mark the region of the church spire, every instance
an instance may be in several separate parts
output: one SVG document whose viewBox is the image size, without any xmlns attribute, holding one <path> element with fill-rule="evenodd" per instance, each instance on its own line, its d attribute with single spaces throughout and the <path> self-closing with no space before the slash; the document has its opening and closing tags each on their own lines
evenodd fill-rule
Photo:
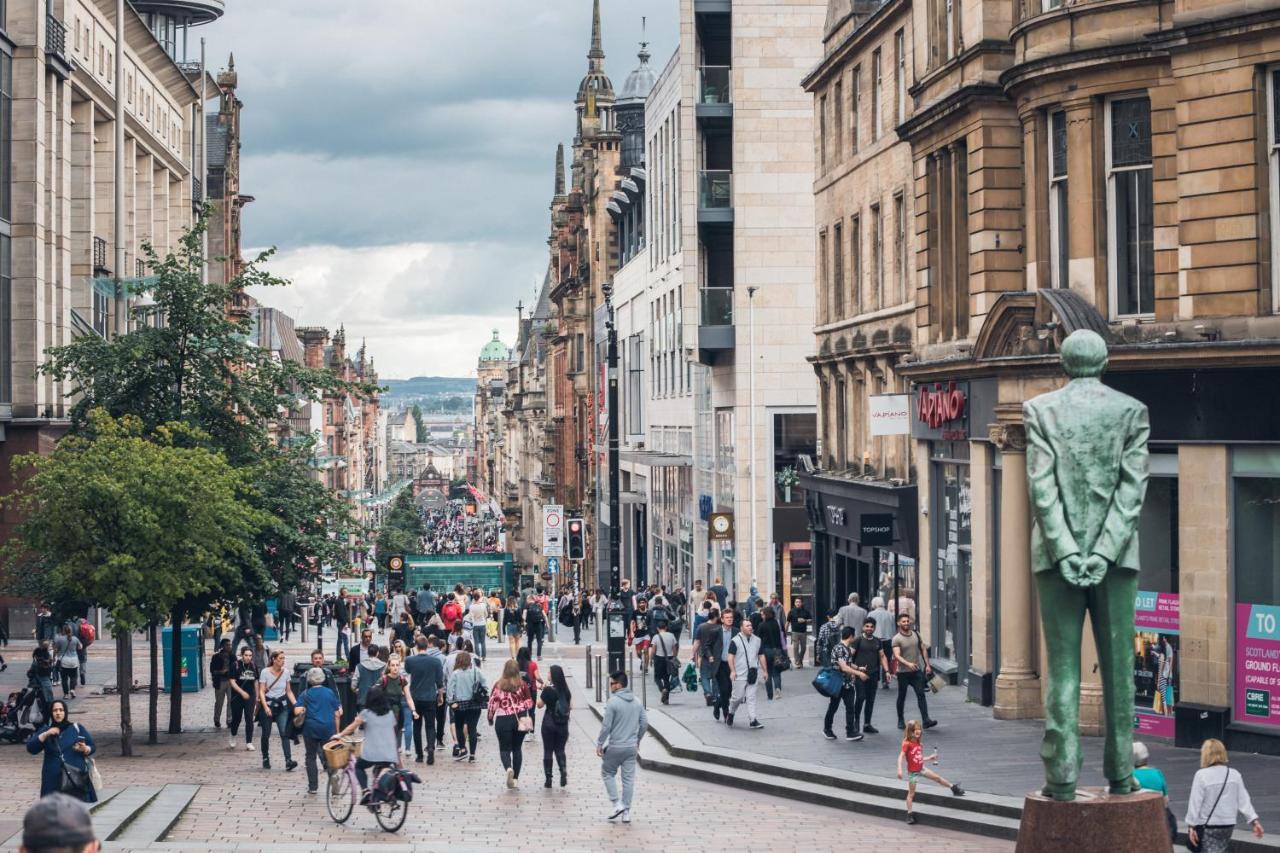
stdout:
<svg viewBox="0 0 1280 853">
<path fill-rule="evenodd" d="M 594 0 L 593 5 L 592 34 L 591 48 L 588 54 L 591 71 L 602 71 L 605 56 L 602 46 L 600 4 L 599 0 Z"/>
</svg>

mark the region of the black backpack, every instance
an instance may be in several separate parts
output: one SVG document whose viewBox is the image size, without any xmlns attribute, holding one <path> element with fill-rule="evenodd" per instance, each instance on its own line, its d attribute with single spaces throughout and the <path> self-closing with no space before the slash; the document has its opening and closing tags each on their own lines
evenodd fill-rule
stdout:
<svg viewBox="0 0 1280 853">
<path fill-rule="evenodd" d="M 545 616 L 540 606 L 535 602 L 531 602 L 525 606 L 525 620 L 526 624 L 538 625 L 543 623 Z"/>
</svg>

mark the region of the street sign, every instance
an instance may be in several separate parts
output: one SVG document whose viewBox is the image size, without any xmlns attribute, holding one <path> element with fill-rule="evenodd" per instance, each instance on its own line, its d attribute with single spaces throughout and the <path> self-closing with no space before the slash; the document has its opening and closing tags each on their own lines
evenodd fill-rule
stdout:
<svg viewBox="0 0 1280 853">
<path fill-rule="evenodd" d="M 546 565 L 547 565 L 547 572 L 552 575 L 555 575 L 559 573 L 559 558 L 552 556 L 554 557 L 548 557 Z"/>
<path fill-rule="evenodd" d="M 543 508 L 543 556 L 563 557 L 564 541 L 564 521 L 563 506 L 547 504 Z"/>
</svg>

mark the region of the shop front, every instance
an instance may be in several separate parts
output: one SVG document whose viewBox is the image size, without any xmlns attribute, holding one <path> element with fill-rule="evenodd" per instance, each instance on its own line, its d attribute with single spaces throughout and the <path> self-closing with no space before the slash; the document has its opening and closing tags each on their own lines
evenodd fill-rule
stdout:
<svg viewBox="0 0 1280 853">
<path fill-rule="evenodd" d="M 806 501 L 812 545 L 810 569 L 812 600 L 805 602 L 817 615 L 844 605 L 850 593 L 857 592 L 865 607 L 877 596 L 890 604 L 896 593 L 904 601 L 903 611 L 917 613 L 917 492 L 916 486 L 854 480 L 824 473 L 800 474 L 800 481 L 806 491 Z"/>
</svg>

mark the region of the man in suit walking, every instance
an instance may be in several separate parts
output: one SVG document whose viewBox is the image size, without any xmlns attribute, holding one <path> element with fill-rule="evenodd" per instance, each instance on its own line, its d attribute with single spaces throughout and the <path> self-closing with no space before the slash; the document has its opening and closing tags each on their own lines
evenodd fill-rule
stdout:
<svg viewBox="0 0 1280 853">
<path fill-rule="evenodd" d="M 1137 526 L 1147 484 L 1149 420 L 1147 406 L 1099 381 L 1107 365 L 1106 342 L 1093 331 L 1079 330 L 1069 336 L 1061 347 L 1061 364 L 1071 380 L 1064 388 L 1035 397 L 1022 405 L 1027 437 L 1027 475 L 1034 522 L 1031 535 L 1032 567 L 1039 596 L 1049 671 L 1042 756 L 1046 770 L 1045 794 L 1059 800 L 1073 800 L 1081 763 L 1078 726 L 1082 629 L 1086 611 L 1092 620 L 1102 680 L 1105 721 L 1104 771 L 1113 794 L 1138 790 L 1132 775 L 1132 721 L 1135 707 L 1132 665 L 1135 600 L 1139 570 Z"/>
</svg>

